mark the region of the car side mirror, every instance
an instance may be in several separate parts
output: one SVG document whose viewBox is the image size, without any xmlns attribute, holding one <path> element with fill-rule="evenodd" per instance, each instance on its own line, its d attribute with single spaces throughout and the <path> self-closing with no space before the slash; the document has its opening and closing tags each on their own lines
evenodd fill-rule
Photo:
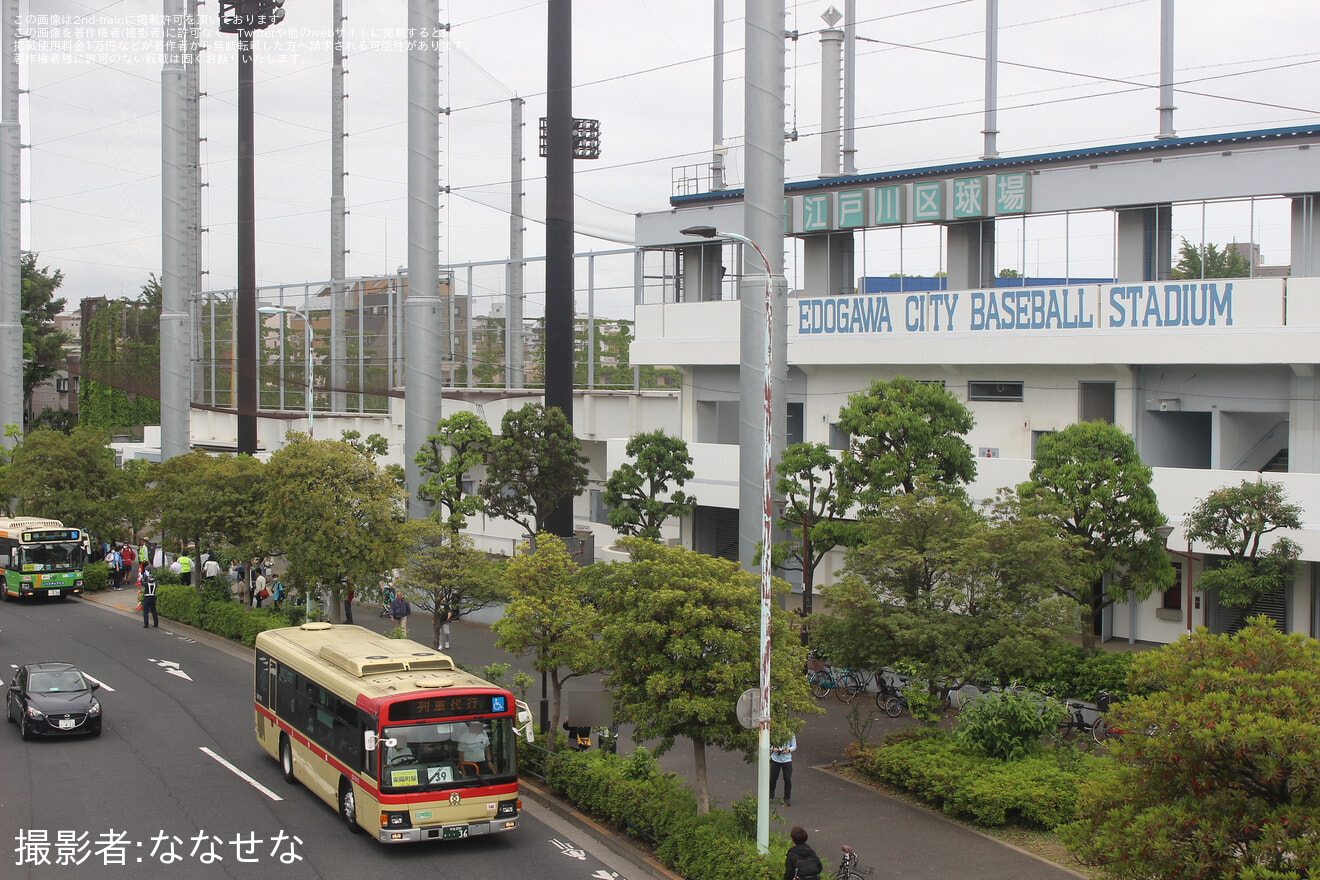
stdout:
<svg viewBox="0 0 1320 880">
<path fill-rule="evenodd" d="M 91 690 L 94 691 L 98 690 L 101 686 L 99 682 L 91 681 L 90 686 Z"/>
</svg>

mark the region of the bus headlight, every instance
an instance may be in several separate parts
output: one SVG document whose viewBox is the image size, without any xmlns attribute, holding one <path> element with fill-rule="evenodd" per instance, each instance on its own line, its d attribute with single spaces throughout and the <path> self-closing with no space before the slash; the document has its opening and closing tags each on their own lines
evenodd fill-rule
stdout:
<svg viewBox="0 0 1320 880">
<path fill-rule="evenodd" d="M 382 811 L 380 815 L 380 824 L 382 828 L 411 828 L 410 815 L 409 811 Z"/>
</svg>

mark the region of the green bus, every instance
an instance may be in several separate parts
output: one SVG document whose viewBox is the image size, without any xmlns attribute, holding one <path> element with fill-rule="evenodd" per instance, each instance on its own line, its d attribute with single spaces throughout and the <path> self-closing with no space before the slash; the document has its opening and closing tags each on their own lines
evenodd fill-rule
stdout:
<svg viewBox="0 0 1320 880">
<path fill-rule="evenodd" d="M 66 527 L 60 520 L 34 518 L 0 518 L 0 567 L 4 571 L 3 598 L 7 601 L 14 597 L 43 596 L 62 597 L 82 594 L 84 585 L 83 570 L 87 557 L 87 535 L 79 529 Z"/>
</svg>

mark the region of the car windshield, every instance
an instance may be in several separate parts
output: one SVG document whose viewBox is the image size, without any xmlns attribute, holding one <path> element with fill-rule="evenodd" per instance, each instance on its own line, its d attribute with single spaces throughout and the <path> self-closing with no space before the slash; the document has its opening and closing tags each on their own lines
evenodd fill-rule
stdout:
<svg viewBox="0 0 1320 880">
<path fill-rule="evenodd" d="M 21 571 L 49 572 L 72 571 L 83 568 L 84 552 L 81 544 L 72 542 L 24 545 L 20 550 Z"/>
<path fill-rule="evenodd" d="M 380 751 L 382 788 L 389 790 L 419 790 L 481 784 L 495 777 L 513 775 L 515 767 L 515 737 L 512 718 L 489 718 L 481 720 L 389 726 L 384 729 Z"/>
<path fill-rule="evenodd" d="M 88 685 L 81 673 L 75 670 L 65 670 L 63 671 L 35 671 L 30 674 L 28 687 L 29 692 L 37 693 L 75 692 L 88 690 Z"/>
</svg>

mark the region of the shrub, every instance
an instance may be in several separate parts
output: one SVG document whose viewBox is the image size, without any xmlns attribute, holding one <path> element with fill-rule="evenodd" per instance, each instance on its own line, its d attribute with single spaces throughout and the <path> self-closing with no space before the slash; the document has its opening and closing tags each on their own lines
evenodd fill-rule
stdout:
<svg viewBox="0 0 1320 880">
<path fill-rule="evenodd" d="M 759 855 L 754 841 L 745 834 L 738 816 L 728 811 L 713 809 L 703 818 L 696 815 L 695 795 L 672 773 L 660 772 L 648 750 L 639 747 L 627 758 L 597 751 L 557 754 L 548 758 L 550 786 L 581 810 L 624 829 L 630 835 L 647 837 L 655 841 L 657 858 L 681 876 L 706 880 L 776 880 L 781 874 L 788 843 L 779 836 L 772 837 L 769 855 Z"/>
<path fill-rule="evenodd" d="M 1062 706 L 1056 701 L 1041 702 L 1028 696 L 1004 692 L 983 695 L 961 710 L 954 734 L 955 741 L 972 754 L 1008 761 L 1020 759 L 1039 750 L 1041 737 L 1054 731 L 1063 716 Z"/>
<path fill-rule="evenodd" d="M 257 609 L 245 612 L 242 621 L 242 629 L 239 637 L 243 645 L 250 647 L 254 645 L 257 634 L 266 630 L 281 628 L 291 625 L 288 618 L 282 614 L 271 609 Z"/>
<path fill-rule="evenodd" d="M 1074 818 L 1080 781 L 1107 770 L 1108 762 L 1085 755 L 1078 764 L 1074 755 L 1062 763 L 1048 750 L 1017 761 L 1005 761 L 969 754 L 959 748 L 950 736 L 937 733 L 922 737 L 889 737 L 878 748 L 854 747 L 849 750 L 855 766 L 863 773 L 892 786 L 906 790 L 950 816 L 989 826 L 1017 823 L 1051 829 Z"/>
<path fill-rule="evenodd" d="M 1102 651 L 1095 656 L 1086 659 L 1079 668 L 1071 690 L 1067 695 L 1080 699 L 1094 701 L 1102 689 L 1120 700 L 1128 695 L 1128 678 L 1132 665 L 1134 654 L 1125 651 L 1117 652 Z"/>
<path fill-rule="evenodd" d="M 86 563 L 83 572 L 83 587 L 85 592 L 94 592 L 106 589 L 108 585 L 108 565 L 103 562 Z"/>
<path fill-rule="evenodd" d="M 243 606 L 230 601 L 204 603 L 198 623 L 203 629 L 229 639 L 240 639 L 244 631 L 244 619 L 247 613 Z"/>
<path fill-rule="evenodd" d="M 178 584 L 160 585 L 157 592 L 157 610 L 161 616 L 190 625 L 197 625 L 202 609 L 201 601 L 192 589 Z"/>
<path fill-rule="evenodd" d="M 167 566 L 163 566 L 159 568 L 153 569 L 158 585 L 182 585 L 181 575 L 172 571 Z"/>
</svg>

